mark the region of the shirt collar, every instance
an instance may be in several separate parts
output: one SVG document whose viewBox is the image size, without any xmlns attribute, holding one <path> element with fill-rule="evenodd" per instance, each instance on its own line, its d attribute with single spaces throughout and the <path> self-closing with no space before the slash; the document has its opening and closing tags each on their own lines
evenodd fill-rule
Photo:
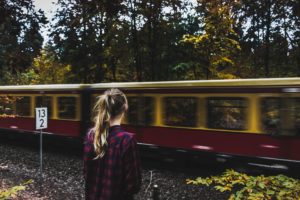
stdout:
<svg viewBox="0 0 300 200">
<path fill-rule="evenodd" d="M 113 125 L 115 126 L 111 126 L 109 129 L 110 134 L 111 133 L 118 132 L 121 130 L 121 125 Z"/>
</svg>

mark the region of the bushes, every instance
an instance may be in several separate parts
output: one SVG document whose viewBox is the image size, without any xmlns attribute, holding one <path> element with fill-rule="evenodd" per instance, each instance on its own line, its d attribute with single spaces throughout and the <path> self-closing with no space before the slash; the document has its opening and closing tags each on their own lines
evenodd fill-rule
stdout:
<svg viewBox="0 0 300 200">
<path fill-rule="evenodd" d="M 26 185 L 27 185 L 33 182 L 34 181 L 30 180 L 18 186 L 15 186 L 11 188 L 4 190 L 0 190 L 0 200 L 4 200 L 9 198 L 13 198 L 17 196 L 18 192 L 26 189 Z"/>
<path fill-rule="evenodd" d="M 228 170 L 220 176 L 213 176 L 206 178 L 202 178 L 200 177 L 195 180 L 187 179 L 187 184 L 204 185 L 208 186 L 213 185 L 215 189 L 222 192 L 229 191 L 231 194 L 228 200 L 244 200 L 242 199 L 255 200 L 275 199 L 282 200 L 280 199 L 289 200 L 300 200 L 300 181 L 283 175 L 271 176 L 266 177 L 262 175 L 260 176 L 250 176 L 246 174 L 237 172 L 233 170 Z"/>
</svg>

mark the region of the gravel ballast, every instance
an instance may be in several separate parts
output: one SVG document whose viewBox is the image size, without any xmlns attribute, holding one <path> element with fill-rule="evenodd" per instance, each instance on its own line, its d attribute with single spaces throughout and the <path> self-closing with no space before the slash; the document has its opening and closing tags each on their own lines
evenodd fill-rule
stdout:
<svg viewBox="0 0 300 200">
<path fill-rule="evenodd" d="M 33 180 L 33 183 L 28 184 L 26 190 L 20 191 L 15 199 L 28 199 L 32 200 L 53 199 L 85 199 L 84 194 L 84 182 L 82 172 L 82 161 L 81 156 L 77 155 L 67 154 L 55 152 L 44 152 L 43 157 L 43 176 L 42 180 L 39 171 L 39 152 L 38 148 L 32 148 L 8 144 L 0 142 L 0 190 L 10 188 L 14 186 L 19 185 L 29 180 Z M 224 194 L 217 191 L 210 187 L 189 185 L 186 184 L 186 178 L 197 178 L 182 172 L 165 169 L 160 169 L 143 164 L 143 174 L 142 187 L 140 191 L 136 196 L 135 200 L 149 200 L 153 199 L 153 186 L 158 185 L 159 200 L 173 200 L 182 199 L 193 200 L 206 199 L 217 200 L 228 199 L 228 194 Z"/>
</svg>

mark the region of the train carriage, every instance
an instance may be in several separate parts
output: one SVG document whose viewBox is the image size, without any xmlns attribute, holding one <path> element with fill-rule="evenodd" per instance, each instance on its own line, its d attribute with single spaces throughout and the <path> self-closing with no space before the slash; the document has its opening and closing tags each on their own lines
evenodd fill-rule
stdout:
<svg viewBox="0 0 300 200">
<path fill-rule="evenodd" d="M 34 107 L 47 106 L 49 111 L 50 120 L 46 132 L 71 137 L 82 137 L 91 123 L 93 105 L 98 95 L 108 88 L 119 88 L 126 93 L 129 103 L 129 110 L 123 124 L 127 130 L 136 133 L 140 145 L 151 147 L 160 147 L 195 152 L 207 152 L 220 155 L 250 157 L 276 160 L 278 161 L 300 163 L 300 103 L 300 78 L 278 78 L 272 79 L 215 80 L 200 81 L 152 82 L 124 83 L 113 83 L 62 85 L 18 86 L 6 86 L 0 87 L 0 128 L 27 131 L 34 131 L 35 124 L 34 115 Z"/>
<path fill-rule="evenodd" d="M 48 107 L 48 120 L 49 118 L 48 127 L 50 127 L 44 131 L 49 134 L 54 134 L 72 137 L 80 137 L 81 129 L 81 107 L 82 85 L 34 85 L 30 86 L 4 86 L 0 87 L 0 129 L 12 129 L 27 132 L 33 132 L 35 129 L 35 112 L 34 108 L 39 107 Z"/>
</svg>

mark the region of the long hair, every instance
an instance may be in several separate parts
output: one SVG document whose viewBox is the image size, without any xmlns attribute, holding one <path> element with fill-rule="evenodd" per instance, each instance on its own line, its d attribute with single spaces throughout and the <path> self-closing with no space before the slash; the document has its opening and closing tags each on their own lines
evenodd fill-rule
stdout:
<svg viewBox="0 0 300 200">
<path fill-rule="evenodd" d="M 96 155 L 95 159 L 104 157 L 105 152 L 106 148 L 108 145 L 107 140 L 109 132 L 110 122 L 110 120 L 122 114 L 127 110 L 128 106 L 127 99 L 124 93 L 122 92 L 118 89 L 107 89 L 103 94 L 98 97 L 99 98 L 94 108 L 94 112 L 96 113 L 94 120 L 94 134 L 95 132 L 93 143 Z"/>
</svg>

